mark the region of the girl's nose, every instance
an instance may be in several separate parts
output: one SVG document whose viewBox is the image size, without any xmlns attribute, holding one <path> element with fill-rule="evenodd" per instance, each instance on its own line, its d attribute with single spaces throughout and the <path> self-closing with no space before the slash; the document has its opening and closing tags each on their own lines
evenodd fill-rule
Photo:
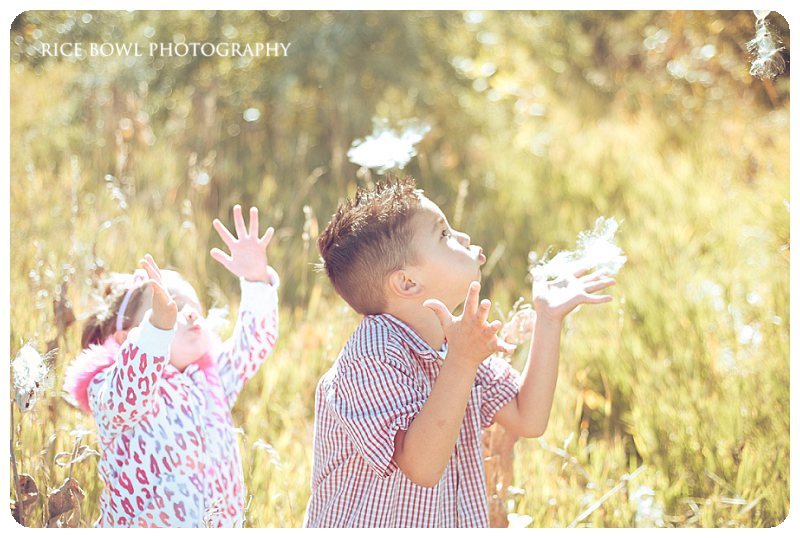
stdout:
<svg viewBox="0 0 800 538">
<path fill-rule="evenodd" d="M 195 321 L 198 319 L 199 315 L 198 311 L 194 307 L 190 305 L 185 305 L 181 311 L 181 313 L 186 321 L 190 323 Z"/>
</svg>

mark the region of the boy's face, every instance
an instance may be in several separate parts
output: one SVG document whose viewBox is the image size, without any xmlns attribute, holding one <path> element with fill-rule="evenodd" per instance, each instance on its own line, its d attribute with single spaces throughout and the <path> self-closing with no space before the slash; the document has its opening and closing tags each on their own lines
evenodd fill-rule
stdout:
<svg viewBox="0 0 800 538">
<path fill-rule="evenodd" d="M 434 298 L 443 302 L 451 311 L 464 300 L 470 283 L 481 279 L 480 267 L 486 260 L 481 247 L 470 245 L 470 239 L 467 234 L 453 230 L 439 207 L 427 198 L 421 197 L 422 208 L 416 213 L 412 224 L 414 228 L 413 247 L 420 260 L 414 267 L 416 275 L 424 289 L 425 299 Z"/>
</svg>

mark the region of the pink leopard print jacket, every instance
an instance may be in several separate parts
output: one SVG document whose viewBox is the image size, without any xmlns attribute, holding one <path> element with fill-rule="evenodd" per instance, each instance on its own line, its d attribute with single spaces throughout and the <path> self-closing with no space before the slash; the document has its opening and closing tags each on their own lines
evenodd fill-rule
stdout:
<svg viewBox="0 0 800 538">
<path fill-rule="evenodd" d="M 173 332 L 156 329 L 146 320 L 137 329 L 133 329 L 107 365 L 85 382 L 85 393 L 81 393 L 81 382 L 67 379 L 65 383 L 79 402 L 84 398 L 94 416 L 102 450 L 97 470 L 105 487 L 99 499 L 100 515 L 95 527 L 229 527 L 242 525 L 244 498 L 241 463 L 230 411 L 243 385 L 256 371 L 274 346 L 277 333 L 277 275 L 270 270 L 273 285 L 241 280 L 242 295 L 238 319 L 232 335 L 212 356 L 207 355 L 181 372 L 168 363 L 168 349 Z M 113 353 L 115 345 L 112 338 L 104 345 L 85 351 L 97 354 L 104 349 Z"/>
</svg>

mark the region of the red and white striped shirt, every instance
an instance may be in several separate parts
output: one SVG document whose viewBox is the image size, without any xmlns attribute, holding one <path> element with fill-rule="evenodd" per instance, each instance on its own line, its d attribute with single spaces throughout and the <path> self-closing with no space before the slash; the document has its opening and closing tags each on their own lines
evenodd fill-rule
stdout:
<svg viewBox="0 0 800 538">
<path fill-rule="evenodd" d="M 316 392 L 311 492 L 304 520 L 305 527 L 488 527 L 488 521 L 480 431 L 492 424 L 494 414 L 517 394 L 519 375 L 502 359 L 490 357 L 479 366 L 453 453 L 437 485 L 427 488 L 416 485 L 403 474 L 392 460 L 396 431 L 407 429 L 427 399 L 439 372 L 442 359 L 416 332 L 392 315 L 383 314 L 365 317 L 344 346 L 332 368 L 320 380 Z"/>
</svg>

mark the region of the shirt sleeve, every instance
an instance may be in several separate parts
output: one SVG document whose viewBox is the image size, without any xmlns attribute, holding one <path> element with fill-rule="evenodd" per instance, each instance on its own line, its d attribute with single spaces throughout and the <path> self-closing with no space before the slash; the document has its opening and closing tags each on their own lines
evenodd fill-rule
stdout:
<svg viewBox="0 0 800 538">
<path fill-rule="evenodd" d="M 267 269 L 270 279 L 270 283 L 248 281 L 240 278 L 241 298 L 237 320 L 232 336 L 223 344 L 216 361 L 218 366 L 219 377 L 224 390 L 228 406 L 233 406 L 243 386 L 257 370 L 274 347 L 278 330 L 277 289 L 279 285 L 279 276 L 269 265 Z"/>
<path fill-rule="evenodd" d="M 169 357 L 169 346 L 175 329 L 161 330 L 151 324 L 148 316 L 139 327 L 132 329 L 120 348 L 115 363 L 96 375 L 87 388 L 88 396 L 98 427 L 103 429 L 109 437 L 113 437 L 117 432 L 135 425 L 155 406 L 159 382 Z"/>
<path fill-rule="evenodd" d="M 513 399 L 519 391 L 520 375 L 504 360 L 493 355 L 481 362 L 476 375 L 475 384 L 482 388 L 480 412 L 481 427 L 485 429 L 492 425 L 494 414 Z"/>
<path fill-rule="evenodd" d="M 397 468 L 392 459 L 394 452 L 394 439 L 398 430 L 406 430 L 421 409 L 429 393 L 421 383 L 415 382 L 408 362 L 399 357 L 385 356 L 365 356 L 349 362 L 343 367 L 338 369 L 327 396 L 328 404 L 333 414 L 342 425 L 357 451 L 380 478 L 388 477 Z"/>
</svg>

